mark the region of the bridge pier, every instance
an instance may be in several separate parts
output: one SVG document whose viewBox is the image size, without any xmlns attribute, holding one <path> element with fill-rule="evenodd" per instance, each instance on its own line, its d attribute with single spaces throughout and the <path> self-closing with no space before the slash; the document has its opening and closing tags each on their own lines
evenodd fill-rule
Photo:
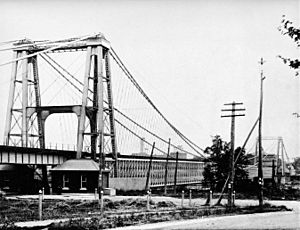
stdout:
<svg viewBox="0 0 300 230">
<path fill-rule="evenodd" d="M 42 173 L 42 182 L 44 190 L 45 195 L 46 194 L 50 194 L 50 187 L 48 179 L 48 176 L 47 165 L 43 165 L 42 167 L 41 165 Z"/>
</svg>

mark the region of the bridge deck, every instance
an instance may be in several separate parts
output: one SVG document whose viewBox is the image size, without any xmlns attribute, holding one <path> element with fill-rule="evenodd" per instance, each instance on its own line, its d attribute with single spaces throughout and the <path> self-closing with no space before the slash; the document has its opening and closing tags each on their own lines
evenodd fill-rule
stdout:
<svg viewBox="0 0 300 230">
<path fill-rule="evenodd" d="M 15 164 L 38 165 L 57 165 L 61 164 L 69 159 L 76 159 L 76 151 L 45 149 L 6 146 L 0 145 L 0 164 Z M 149 157 L 142 157 L 122 155 L 118 159 L 118 170 L 119 174 L 118 178 L 114 178 L 113 171 L 114 165 L 114 160 L 108 156 L 106 159 L 106 167 L 111 169 L 110 177 L 112 182 L 114 181 L 117 187 L 136 187 L 140 190 L 145 188 L 147 173 L 149 165 Z M 176 185 L 196 184 L 201 183 L 203 176 L 202 174 L 205 163 L 198 160 L 184 159 L 179 159 L 178 162 Z M 158 157 L 154 157 L 151 169 L 150 180 L 150 187 L 157 187 L 164 185 L 165 168 L 166 164 L 166 158 Z M 176 159 L 169 159 L 168 166 L 167 181 L 167 185 L 174 185 L 175 179 L 175 175 Z"/>
<path fill-rule="evenodd" d="M 30 148 L 22 147 L 8 146 L 0 145 L 0 164 L 20 164 L 43 165 L 56 165 L 60 164 L 69 159 L 75 158 L 77 152 L 73 151 L 59 150 L 48 149 Z"/>
<path fill-rule="evenodd" d="M 110 180 L 112 185 L 116 188 L 122 190 L 130 190 L 126 188 L 135 188 L 131 190 L 141 190 L 145 189 L 147 173 L 149 165 L 149 157 L 123 156 L 118 157 L 118 178 L 115 178 L 111 172 L 110 176 Z M 203 178 L 204 163 L 203 161 L 188 159 L 178 159 L 176 185 L 187 185 L 198 184 L 202 182 Z M 150 187 L 159 187 L 164 186 L 165 180 L 164 181 L 165 175 L 166 158 L 155 157 L 157 158 L 153 158 L 150 177 Z M 170 186 L 174 185 L 175 181 L 175 175 L 176 159 L 169 159 L 168 166 L 167 181 L 167 185 Z M 110 168 L 114 167 L 112 158 L 107 160 L 109 169 Z"/>
</svg>

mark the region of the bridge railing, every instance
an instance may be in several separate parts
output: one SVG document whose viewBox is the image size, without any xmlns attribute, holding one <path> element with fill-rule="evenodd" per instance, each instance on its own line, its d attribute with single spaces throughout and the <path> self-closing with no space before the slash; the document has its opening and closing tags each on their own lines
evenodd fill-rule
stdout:
<svg viewBox="0 0 300 230">
<path fill-rule="evenodd" d="M 57 143 L 52 143 L 50 142 L 48 143 L 44 146 L 48 149 L 62 150 L 75 151 L 76 151 L 76 146 L 75 144 L 71 144 Z"/>
<path fill-rule="evenodd" d="M 52 142 L 48 142 L 45 144 L 45 148 L 48 149 L 59 150 L 76 151 L 77 147 L 75 144 L 57 143 Z M 21 147 L 22 147 L 22 143 L 18 140 L 13 140 L 15 139 L 10 138 L 10 142 L 8 146 Z M 38 148 L 40 147 L 38 143 L 39 142 L 33 142 L 31 141 L 29 142 L 27 147 L 32 148 Z M 90 146 L 84 146 L 83 148 L 83 152 L 90 152 Z M 5 139 L 3 142 L 3 145 L 7 145 L 7 141 Z"/>
<path fill-rule="evenodd" d="M 118 178 L 131 178 L 140 183 L 145 183 L 140 186 L 145 188 L 145 184 L 149 165 L 149 159 L 139 159 L 133 158 L 129 159 L 123 158 L 118 158 Z M 194 184 L 201 183 L 203 179 L 204 162 L 183 159 L 179 160 L 178 159 L 176 185 L 186 184 Z M 153 159 L 152 163 L 152 167 L 150 173 L 150 186 L 155 187 L 164 186 L 166 160 L 160 159 Z M 175 174 L 176 160 L 169 160 L 168 164 L 167 177 L 167 185 L 174 185 L 175 179 Z M 113 165 L 114 159 L 107 159 L 107 165 L 111 170 L 110 178 L 114 178 L 113 172 L 114 164 Z"/>
</svg>

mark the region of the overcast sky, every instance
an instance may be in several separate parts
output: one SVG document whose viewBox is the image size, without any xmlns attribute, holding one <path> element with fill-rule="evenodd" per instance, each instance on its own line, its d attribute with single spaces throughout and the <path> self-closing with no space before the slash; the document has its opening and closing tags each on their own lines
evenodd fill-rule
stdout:
<svg viewBox="0 0 300 230">
<path fill-rule="evenodd" d="M 34 40 L 47 39 L 59 39 L 100 32 L 104 34 L 132 72 L 136 79 L 161 110 L 182 132 L 204 148 L 211 144 L 211 135 L 220 134 L 226 141 L 230 140 L 230 119 L 220 119 L 221 111 L 224 103 L 235 101 L 244 103 L 246 117 L 237 118 L 236 129 L 236 146 L 242 144 L 258 115 L 260 70 L 258 62 L 262 56 L 265 60 L 264 71 L 266 78 L 264 82 L 265 90 L 263 117 L 263 136 L 282 136 L 288 153 L 290 157 L 300 157 L 299 144 L 300 138 L 299 134 L 300 120 L 291 115 L 294 111 L 300 113 L 299 100 L 299 78 L 276 56 L 299 57 L 299 52 L 292 40 L 281 35 L 277 29 L 284 14 L 299 27 L 299 1 L 294 0 L 252 1 L 193 1 L 189 0 L 167 1 L 126 0 L 104 1 L 8 1 L 1 0 L 0 5 L 0 42 L 19 39 L 26 37 Z M 8 90 L 11 66 L 0 67 L 0 138 L 3 139 Z M 6 62 L 13 55 L 8 52 L 0 52 L 0 63 Z M 247 147 L 249 148 L 253 145 L 257 131 Z"/>
</svg>

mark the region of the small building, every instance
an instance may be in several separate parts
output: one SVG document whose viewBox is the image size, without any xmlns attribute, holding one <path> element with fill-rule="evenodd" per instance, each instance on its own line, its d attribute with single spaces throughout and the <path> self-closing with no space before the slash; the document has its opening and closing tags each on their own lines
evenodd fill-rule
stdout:
<svg viewBox="0 0 300 230">
<path fill-rule="evenodd" d="M 178 152 L 178 159 L 187 159 L 187 153 L 183 152 Z M 171 152 L 170 155 L 170 157 L 176 159 L 177 152 Z"/>
<path fill-rule="evenodd" d="M 175 160 L 178 152 L 178 159 L 187 159 L 187 153 L 183 150 L 183 146 L 179 145 L 176 148 L 175 146 L 173 152 L 170 152 L 170 156 L 171 158 L 175 158 Z"/>
<path fill-rule="evenodd" d="M 267 184 L 272 184 L 274 181 L 278 183 L 284 184 L 289 181 L 290 181 L 291 168 L 285 161 L 284 164 L 284 168 L 283 167 L 282 169 L 283 164 L 281 159 L 278 159 L 278 169 L 276 163 L 276 158 L 277 158 L 275 154 L 271 154 L 265 155 L 264 153 L 263 157 L 263 161 L 262 164 L 264 183 Z M 258 176 L 258 161 L 255 157 L 254 155 L 250 154 L 248 156 L 250 159 L 250 163 L 249 165 L 246 169 L 251 180 L 257 180 Z"/>
<path fill-rule="evenodd" d="M 51 170 L 52 176 L 52 191 L 55 193 L 60 193 L 62 192 L 67 193 L 90 192 L 88 193 L 94 192 L 96 188 L 98 188 L 99 169 L 99 165 L 94 160 L 88 159 L 72 159 L 66 161 L 62 164 L 57 166 Z M 108 188 L 108 175 L 103 177 L 104 179 L 104 188 Z"/>
</svg>

